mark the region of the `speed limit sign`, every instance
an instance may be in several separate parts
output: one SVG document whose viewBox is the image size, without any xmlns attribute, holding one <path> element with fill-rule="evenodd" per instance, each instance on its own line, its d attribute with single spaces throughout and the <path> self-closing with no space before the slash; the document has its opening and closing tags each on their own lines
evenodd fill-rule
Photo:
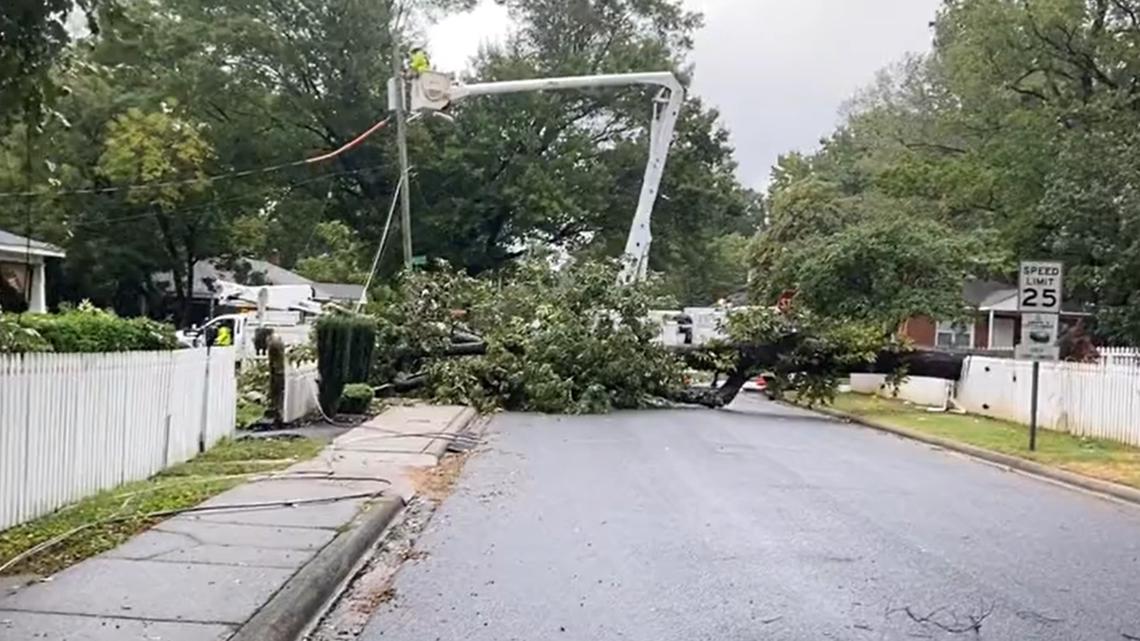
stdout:
<svg viewBox="0 0 1140 641">
<path fill-rule="evenodd" d="M 1020 264 L 1019 291 L 1019 311 L 1026 313 L 1038 313 L 1057 314 L 1061 313 L 1063 273 L 1063 266 L 1061 262 L 1039 261 L 1025 261 Z"/>
</svg>

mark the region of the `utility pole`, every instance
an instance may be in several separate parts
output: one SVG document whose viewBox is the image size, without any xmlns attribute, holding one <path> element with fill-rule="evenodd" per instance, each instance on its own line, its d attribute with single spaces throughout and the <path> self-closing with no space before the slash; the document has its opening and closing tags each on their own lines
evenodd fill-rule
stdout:
<svg viewBox="0 0 1140 641">
<path fill-rule="evenodd" d="M 405 87 L 403 73 L 403 54 L 395 28 L 392 29 L 392 66 L 396 91 L 394 108 L 397 127 L 397 139 L 400 170 L 400 181 L 401 223 L 404 263 L 405 269 L 411 271 L 413 264 L 409 183 L 409 166 L 407 144 L 407 124 L 405 116 Z"/>
</svg>

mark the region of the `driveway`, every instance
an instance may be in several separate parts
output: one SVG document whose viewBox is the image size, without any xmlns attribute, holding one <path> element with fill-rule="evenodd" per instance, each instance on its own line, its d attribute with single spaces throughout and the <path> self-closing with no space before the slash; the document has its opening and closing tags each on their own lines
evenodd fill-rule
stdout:
<svg viewBox="0 0 1140 641">
<path fill-rule="evenodd" d="M 417 546 L 424 553 L 404 566 L 395 582 L 395 597 L 375 613 L 361 638 L 371 641 L 641 640 L 874 639 L 1115 640 L 1140 639 L 1140 510 L 1006 471 L 923 445 L 750 398 L 729 409 L 628 412 L 599 417 L 499 416 L 490 424 L 488 448 L 470 459 L 456 493 L 443 504 Z"/>
</svg>

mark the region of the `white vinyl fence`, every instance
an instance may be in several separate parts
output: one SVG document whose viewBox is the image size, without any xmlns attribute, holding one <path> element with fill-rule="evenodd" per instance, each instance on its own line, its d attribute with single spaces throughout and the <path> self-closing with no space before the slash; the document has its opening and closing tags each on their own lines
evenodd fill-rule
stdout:
<svg viewBox="0 0 1140 641">
<path fill-rule="evenodd" d="M 316 360 L 297 364 L 287 363 L 286 366 L 283 420 L 287 424 L 304 418 L 318 411 L 318 372 Z"/>
<path fill-rule="evenodd" d="M 160 352 L 133 352 L 102 354 L 0 354 L 0 529 L 30 520 L 76 500 L 128 481 L 144 479 L 168 466 L 184 461 L 198 453 L 200 442 L 207 448 L 234 431 L 236 400 L 234 347 Z"/>
<path fill-rule="evenodd" d="M 921 405 L 936 407 L 945 407 L 949 399 L 953 398 L 954 382 L 949 380 L 923 377 L 908 377 L 896 388 L 886 383 L 886 374 L 851 374 L 850 379 L 850 387 L 853 392 L 865 394 L 874 394 L 887 398 L 895 398 Z"/>
<path fill-rule="evenodd" d="M 1100 355 L 1101 363 L 1105 365 L 1113 365 L 1140 366 L 1140 350 L 1128 347 L 1103 347 L 1097 349 Z"/>
<path fill-rule="evenodd" d="M 1090 364 L 1059 362 L 1041 364 L 1038 413 L 1038 421 L 1041 428 L 1070 433 L 1076 436 L 1104 438 L 1140 447 L 1140 364 L 1107 365 Z M 966 412 L 1025 424 L 1030 420 L 1032 381 L 1032 362 L 1018 360 L 972 356 L 965 359 L 961 380 L 956 383 L 934 378 L 910 377 L 896 391 L 883 385 L 885 377 L 881 375 L 855 374 L 851 376 L 852 392 L 893 397 L 920 405 L 944 407 L 948 398 Z"/>
<path fill-rule="evenodd" d="M 1041 427 L 1080 436 L 1106 438 L 1140 447 L 1140 366 L 1042 362 L 1040 373 L 1038 420 Z M 963 376 L 957 387 L 957 403 L 967 412 L 1024 423 L 1029 423 L 1031 399 L 1031 362 L 970 356 L 963 367 Z"/>
</svg>

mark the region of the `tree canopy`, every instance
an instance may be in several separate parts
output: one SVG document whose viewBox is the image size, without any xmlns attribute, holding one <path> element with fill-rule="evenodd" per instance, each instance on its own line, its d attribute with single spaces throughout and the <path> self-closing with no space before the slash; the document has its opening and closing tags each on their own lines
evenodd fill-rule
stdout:
<svg viewBox="0 0 1140 641">
<path fill-rule="evenodd" d="M 813 155 L 785 155 L 774 171 L 770 197 L 771 228 L 757 240 L 753 256 L 762 295 L 770 297 L 787 288 L 798 288 L 805 303 L 822 310 L 861 318 L 871 311 L 887 323 L 912 312 L 954 318 L 954 301 L 937 297 L 953 280 L 972 277 L 1012 280 L 1018 259 L 1062 259 L 1068 266 L 1067 297 L 1095 311 L 1102 338 L 1134 344 L 1140 340 L 1140 277 L 1135 195 L 1136 141 L 1140 113 L 1140 59 L 1135 52 L 1140 33 L 1140 3 L 1133 0 L 946 0 L 934 24 L 934 47 L 929 55 L 911 57 L 883 72 L 874 84 L 852 100 L 843 123 Z M 839 286 L 854 294 L 834 298 Z"/>
<path fill-rule="evenodd" d="M 150 274 L 175 273 L 174 298 L 181 299 L 192 257 L 261 257 L 323 278 L 361 282 L 380 240 L 398 173 L 393 135 L 383 131 L 327 164 L 277 167 L 341 145 L 385 116 L 393 30 L 410 43 L 434 17 L 471 6 L 470 0 L 251 0 L 126 0 L 75 4 L 61 0 L 22 26 L 42 40 L 33 75 L 69 90 L 49 101 L 58 119 L 14 117 L 0 127 L 0 191 L 38 194 L 0 199 L 0 226 L 65 246 L 64 298 L 88 298 L 126 313 L 139 312 L 138 301 L 162 297 Z M 411 126 L 413 233 L 416 254 L 447 261 L 473 274 L 498 271 L 537 251 L 617 257 L 631 221 L 647 156 L 651 93 L 633 88 L 479 98 L 454 105 L 454 124 L 426 119 Z M 692 96 L 686 102 L 654 217 L 655 244 L 651 268 L 665 273 L 678 303 L 705 304 L 745 286 L 741 244 L 760 225 L 760 198 L 738 184 L 729 138 L 716 113 Z M 503 44 L 482 50 L 465 73 L 480 80 L 665 69 L 688 77 L 684 61 L 701 20 L 675 0 L 575 0 L 571 2 L 505 2 L 519 27 Z M 151 125 L 164 118 L 198 135 L 203 150 L 191 168 Z M 77 7 L 88 9 L 99 30 L 74 40 L 57 29 Z M 136 185 L 157 179 L 184 180 L 237 173 L 240 177 L 186 185 L 175 194 Z M 380 261 L 381 284 L 402 266 L 394 232 Z M 25 60 L 25 54 L 6 48 L 3 60 Z M 29 96 L 26 82 L 4 90 Z M 136 142 L 142 146 L 133 166 L 127 161 Z"/>
</svg>

